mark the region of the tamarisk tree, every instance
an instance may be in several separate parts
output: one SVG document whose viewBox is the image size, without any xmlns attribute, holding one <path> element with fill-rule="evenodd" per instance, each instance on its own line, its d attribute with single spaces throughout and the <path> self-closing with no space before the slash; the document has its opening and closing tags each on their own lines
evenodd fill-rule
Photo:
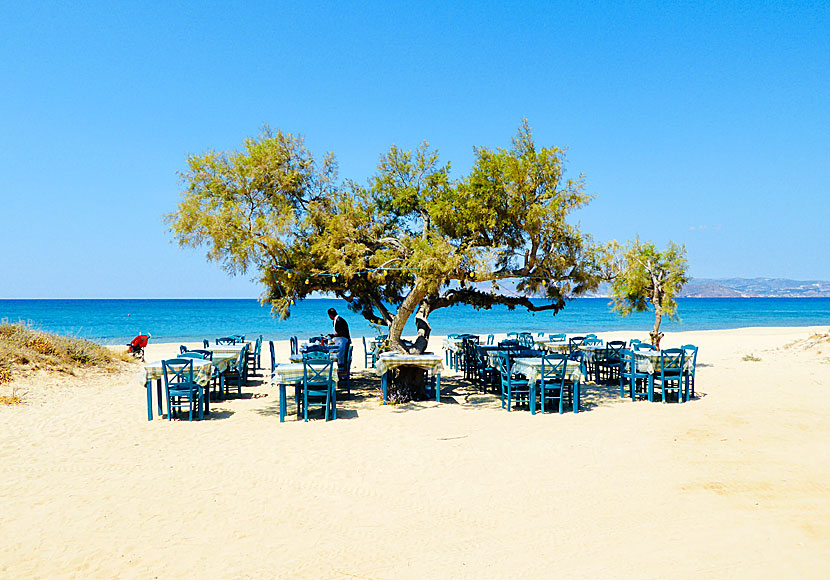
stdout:
<svg viewBox="0 0 830 580">
<path fill-rule="evenodd" d="M 389 327 L 388 346 L 408 353 L 424 352 L 430 335 L 429 315 L 438 309 L 466 303 L 482 310 L 501 305 L 555 313 L 564 307 L 567 299 L 596 288 L 601 278 L 603 251 L 566 220 L 571 211 L 588 203 L 582 175 L 570 180 L 563 175 L 564 150 L 537 147 L 526 120 L 507 149 L 474 148 L 475 162 L 469 176 L 451 180 L 449 164 L 441 164 L 437 153 L 425 144 L 410 152 L 394 146 L 380 158 L 376 173 L 364 187 L 352 181 L 338 182 L 336 159 L 330 153 L 317 162 L 299 137 L 266 128 L 258 138 L 247 139 L 240 151 L 189 156 L 182 180 L 185 187 L 177 211 L 167 217 L 174 236 L 182 246 L 208 246 L 208 257 L 230 273 L 256 272 L 263 285 L 262 302 L 271 304 L 273 313 L 287 319 L 294 303 L 317 291 L 345 299 L 351 309 L 372 323 Z M 418 335 L 413 343 L 400 337 L 408 320 L 414 316 Z"/>
<path fill-rule="evenodd" d="M 663 335 L 660 331 L 662 316 L 676 318 L 677 304 L 675 298 L 688 281 L 686 252 L 685 245 L 678 245 L 671 241 L 665 251 L 659 251 L 652 242 L 642 242 L 637 238 L 618 254 L 611 284 L 614 309 L 625 316 L 635 311 L 644 312 L 650 307 L 654 310 L 655 318 L 650 337 L 651 342 L 659 348 Z"/>
</svg>

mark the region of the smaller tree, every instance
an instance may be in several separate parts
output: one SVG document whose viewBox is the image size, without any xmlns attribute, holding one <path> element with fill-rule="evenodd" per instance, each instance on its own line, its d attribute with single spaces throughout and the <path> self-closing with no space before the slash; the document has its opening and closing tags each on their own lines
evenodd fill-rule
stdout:
<svg viewBox="0 0 830 580">
<path fill-rule="evenodd" d="M 680 245 L 670 242 L 666 250 L 660 252 L 652 242 L 641 242 L 638 237 L 623 250 L 618 245 L 611 277 L 613 307 L 624 317 L 634 311 L 641 312 L 653 308 L 655 315 L 654 325 L 650 335 L 651 342 L 659 348 L 663 335 L 660 331 L 662 316 L 676 318 L 677 305 L 675 299 L 684 285 L 688 282 L 686 251 L 685 245 Z"/>
</svg>

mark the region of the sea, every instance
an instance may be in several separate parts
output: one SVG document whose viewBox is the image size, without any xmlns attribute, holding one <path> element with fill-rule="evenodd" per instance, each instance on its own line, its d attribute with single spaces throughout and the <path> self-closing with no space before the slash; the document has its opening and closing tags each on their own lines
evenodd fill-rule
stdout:
<svg viewBox="0 0 830 580">
<path fill-rule="evenodd" d="M 262 306 L 256 299 L 28 299 L 0 300 L 0 321 L 11 323 L 21 322 L 37 329 L 91 340 L 103 344 L 125 344 L 138 334 L 152 334 L 152 342 L 190 342 L 236 334 L 253 337 L 261 335 L 267 340 L 286 340 L 292 336 L 307 338 L 332 332 L 327 310 L 333 307 L 348 321 L 352 337 L 375 337 L 379 331 L 359 315 L 349 311 L 347 302 L 339 299 L 318 298 L 301 301 L 293 307 L 289 319 L 283 320 L 272 316 L 269 306 Z M 500 306 L 485 311 L 463 305 L 437 310 L 428 318 L 434 335 L 464 332 L 486 335 L 517 331 L 582 333 L 621 330 L 648 332 L 653 324 L 653 312 L 637 313 L 624 317 L 612 310 L 610 300 L 603 298 L 572 299 L 558 314 L 547 312 L 531 313 L 522 308 L 510 309 Z M 663 319 L 661 330 L 668 331 L 708 330 L 753 327 L 808 326 L 830 325 L 830 298 L 678 298 L 678 321 Z M 411 319 L 403 335 L 417 333 Z"/>
</svg>

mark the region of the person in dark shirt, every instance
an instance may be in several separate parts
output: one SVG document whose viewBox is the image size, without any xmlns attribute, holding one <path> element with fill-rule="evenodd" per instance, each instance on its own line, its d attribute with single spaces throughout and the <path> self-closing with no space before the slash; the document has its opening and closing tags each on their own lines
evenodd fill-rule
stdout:
<svg viewBox="0 0 830 580">
<path fill-rule="evenodd" d="M 350 343 L 350 336 L 348 324 L 343 318 L 339 316 L 334 308 L 330 308 L 328 311 L 329 318 L 332 320 L 335 333 L 328 336 L 332 338 L 334 344 L 338 346 L 338 367 L 344 368 L 346 357 L 347 348 Z"/>
</svg>

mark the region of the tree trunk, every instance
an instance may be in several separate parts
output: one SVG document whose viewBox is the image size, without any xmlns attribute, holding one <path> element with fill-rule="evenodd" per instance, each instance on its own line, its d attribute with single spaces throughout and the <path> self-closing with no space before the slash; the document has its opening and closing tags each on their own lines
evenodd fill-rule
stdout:
<svg viewBox="0 0 830 580">
<path fill-rule="evenodd" d="M 411 352 L 412 346 L 401 340 L 401 335 L 409 318 L 415 311 L 426 295 L 426 292 L 416 280 L 415 286 L 406 297 L 398 310 L 389 327 L 389 345 L 404 353 L 418 354 L 425 350 L 426 344 L 421 351 L 415 350 Z"/>
</svg>

